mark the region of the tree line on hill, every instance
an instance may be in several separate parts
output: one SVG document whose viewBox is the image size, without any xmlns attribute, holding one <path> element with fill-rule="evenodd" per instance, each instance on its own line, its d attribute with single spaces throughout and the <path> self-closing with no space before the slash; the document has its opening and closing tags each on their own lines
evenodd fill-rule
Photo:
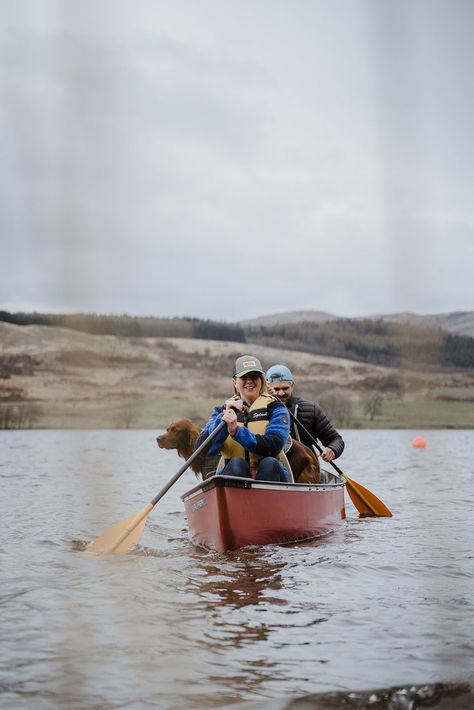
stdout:
<svg viewBox="0 0 474 710">
<path fill-rule="evenodd" d="M 246 326 L 193 318 L 165 318 L 122 315 L 14 313 L 0 310 L 0 321 L 21 325 L 44 325 L 68 328 L 95 335 L 113 335 L 121 337 L 165 337 L 194 338 L 245 343 L 250 342 L 263 345 L 351 359 L 378 365 L 395 367 L 474 368 L 474 337 L 451 334 L 437 328 L 422 327 L 410 324 L 377 320 L 341 319 L 321 324 L 309 322 L 279 324 L 271 326 Z"/>
<path fill-rule="evenodd" d="M 81 314 L 49 314 L 0 311 L 0 321 L 22 326 L 29 325 L 39 325 L 63 327 L 94 335 L 112 335 L 122 337 L 171 337 L 194 338 L 226 341 L 245 342 L 245 334 L 241 325 L 193 318 L 164 318 L 121 315 Z"/>
<path fill-rule="evenodd" d="M 401 323 L 367 319 L 363 320 L 341 319 L 321 324 L 308 322 L 302 323 L 289 323 L 270 326 L 255 326 L 246 328 L 247 339 L 264 345 L 278 347 L 290 347 L 297 350 L 357 360 L 373 364 L 396 367 L 405 366 L 424 366 L 450 368 L 474 368 L 474 338 L 451 334 L 436 328 L 429 328 Z"/>
</svg>

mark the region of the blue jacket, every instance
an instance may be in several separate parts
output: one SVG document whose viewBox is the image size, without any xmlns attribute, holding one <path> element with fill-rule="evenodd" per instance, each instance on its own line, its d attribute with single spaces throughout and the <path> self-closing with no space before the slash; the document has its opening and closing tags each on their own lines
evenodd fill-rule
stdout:
<svg viewBox="0 0 474 710">
<path fill-rule="evenodd" d="M 288 440 L 290 428 L 290 418 L 287 408 L 279 402 L 275 401 L 270 404 L 268 409 L 269 422 L 264 435 L 254 434 L 244 426 L 239 426 L 233 438 L 247 450 L 262 458 L 270 456 L 277 457 Z M 196 443 L 196 448 L 212 433 L 222 420 L 221 414 L 226 406 L 222 405 L 214 409 L 206 425 L 200 434 Z M 220 452 L 226 439 L 229 435 L 225 426 L 212 442 L 205 454 L 206 457 L 214 456 Z"/>
</svg>

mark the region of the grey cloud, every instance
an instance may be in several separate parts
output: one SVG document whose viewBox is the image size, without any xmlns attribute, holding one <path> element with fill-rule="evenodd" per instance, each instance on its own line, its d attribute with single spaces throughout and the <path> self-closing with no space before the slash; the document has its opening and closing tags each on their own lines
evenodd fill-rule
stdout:
<svg viewBox="0 0 474 710">
<path fill-rule="evenodd" d="M 468 29 L 474 12 L 466 3 L 307 3 L 185 3 L 139 2 L 132 8 L 119 0 L 113 3 L 44 3 L 40 14 L 29 3 L 11 4 L 0 42 L 1 147 L 2 151 L 0 225 L 6 243 L 0 281 L 0 300 L 5 304 L 31 304 L 143 313 L 184 314 L 235 319 L 280 310 L 315 308 L 344 314 L 404 310 L 446 310 L 472 307 L 470 279 L 463 257 L 473 238 L 471 123 L 474 117 L 470 73 L 473 52 Z M 231 275 L 241 285 L 235 298 L 221 298 Z M 431 274 L 444 271 L 443 288 L 434 287 Z M 266 288 L 258 289 L 261 269 Z"/>
</svg>

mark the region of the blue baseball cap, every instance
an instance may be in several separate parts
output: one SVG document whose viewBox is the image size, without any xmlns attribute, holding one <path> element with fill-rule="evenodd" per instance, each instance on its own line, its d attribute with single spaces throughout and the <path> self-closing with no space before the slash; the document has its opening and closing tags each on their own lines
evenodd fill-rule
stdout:
<svg viewBox="0 0 474 710">
<path fill-rule="evenodd" d="M 266 380 L 269 384 L 274 382 L 289 381 L 293 381 L 293 376 L 289 368 L 283 365 L 274 365 L 267 370 L 266 375 Z"/>
</svg>

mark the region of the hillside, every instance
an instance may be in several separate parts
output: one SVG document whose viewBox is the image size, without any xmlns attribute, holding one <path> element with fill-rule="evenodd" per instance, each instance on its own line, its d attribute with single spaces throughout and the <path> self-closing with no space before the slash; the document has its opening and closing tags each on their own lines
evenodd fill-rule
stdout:
<svg viewBox="0 0 474 710">
<path fill-rule="evenodd" d="M 288 323 L 278 325 L 246 327 L 245 331 L 246 339 L 262 345 L 284 348 L 328 356 L 352 359 L 369 364 L 383 365 L 396 368 L 403 367 L 411 370 L 425 368 L 432 370 L 449 370 L 462 368 L 474 371 L 474 337 L 449 333 L 438 328 L 421 327 L 415 324 L 392 321 L 361 319 L 337 319 L 323 324 L 314 322 Z"/>
<path fill-rule="evenodd" d="M 240 321 L 240 325 L 245 328 L 248 327 L 270 326 L 290 323 L 299 323 L 306 322 L 322 324 L 331 321 L 339 319 L 341 317 L 321 311 L 315 310 L 300 310 L 260 316 L 256 318 Z"/>
<path fill-rule="evenodd" d="M 474 311 L 467 311 L 463 312 L 455 312 L 443 314 L 421 315 L 410 313 L 380 314 L 348 319 L 351 320 L 381 320 L 389 322 L 394 322 L 427 328 L 438 328 L 454 334 L 474 337 Z M 243 327 L 271 326 L 292 323 L 300 323 L 304 322 L 321 324 L 341 319 L 343 317 L 316 310 L 300 310 L 261 316 L 253 319 L 239 321 Z"/>
<path fill-rule="evenodd" d="M 454 334 L 474 337 L 474 311 L 469 311 L 465 312 L 454 312 L 445 314 L 419 315 L 411 313 L 400 313 L 370 317 L 373 319 L 381 319 L 388 322 L 393 322 L 404 323 L 421 327 L 432 328 L 438 328 Z"/>
<path fill-rule="evenodd" d="M 340 427 L 474 427 L 474 372 L 417 372 L 400 370 L 343 359 L 256 344 L 169 337 L 121 337 L 110 335 L 94 335 L 64 328 L 37 325 L 23 326 L 0 323 L 2 377 L 0 381 L 0 428 L 35 427 L 60 428 L 118 428 L 123 427 L 161 429 L 174 418 L 188 416 L 202 424 L 214 405 L 231 394 L 230 375 L 235 358 L 246 352 L 256 353 L 265 368 L 277 362 L 284 362 L 294 371 L 300 394 L 310 398 L 317 398 Z"/>
</svg>

